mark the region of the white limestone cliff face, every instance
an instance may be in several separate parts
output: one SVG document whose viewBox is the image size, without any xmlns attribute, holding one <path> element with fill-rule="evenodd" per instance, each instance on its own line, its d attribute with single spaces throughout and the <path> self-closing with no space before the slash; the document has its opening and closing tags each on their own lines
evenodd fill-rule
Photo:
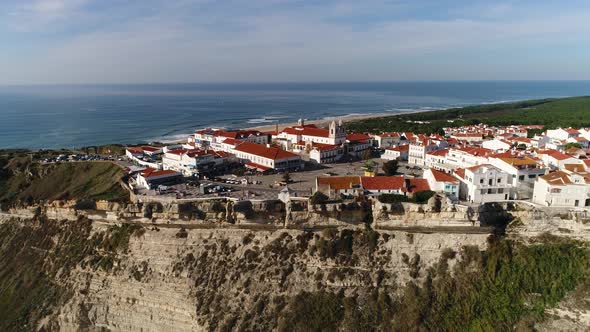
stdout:
<svg viewBox="0 0 590 332">
<path fill-rule="evenodd" d="M 370 256 L 362 244 L 354 244 L 352 254 L 345 258 L 322 258 L 317 252 L 311 253 L 321 234 L 305 234 L 297 230 L 263 231 L 252 231 L 241 229 L 186 229 L 186 235 L 179 235 L 179 228 L 147 229 L 140 237 L 131 237 L 127 253 L 118 255 L 117 263 L 111 272 L 78 268 L 70 275 L 74 285 L 74 296 L 50 318 L 62 331 L 76 331 L 87 327 L 94 331 L 103 328 L 115 331 L 198 331 L 207 329 L 212 318 L 221 323 L 232 315 L 240 316 L 237 323 L 242 321 L 244 311 L 253 310 L 259 298 L 274 298 L 294 296 L 302 290 L 343 289 L 349 292 L 379 283 L 384 287 L 395 289 L 409 281 L 423 278 L 425 269 L 438 261 L 445 247 L 459 252 L 464 245 L 476 246 L 483 250 L 486 245 L 487 234 L 414 234 L 402 232 L 381 232 L 374 253 Z M 106 225 L 95 224 L 94 233 L 104 230 Z M 360 231 L 354 235 L 354 241 L 359 241 Z"/>
</svg>

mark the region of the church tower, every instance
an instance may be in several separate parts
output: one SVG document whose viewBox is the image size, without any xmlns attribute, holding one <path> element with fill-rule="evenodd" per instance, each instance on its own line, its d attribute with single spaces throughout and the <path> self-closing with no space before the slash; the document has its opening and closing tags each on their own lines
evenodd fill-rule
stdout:
<svg viewBox="0 0 590 332">
<path fill-rule="evenodd" d="M 329 126 L 329 138 L 334 139 L 336 138 L 336 132 L 337 128 L 336 123 L 335 121 L 332 121 Z"/>
<path fill-rule="evenodd" d="M 342 120 L 339 120 L 337 125 L 335 121 L 331 121 L 329 128 L 329 137 L 333 142 L 332 144 L 338 145 L 346 142 L 346 132 L 342 122 Z"/>
</svg>

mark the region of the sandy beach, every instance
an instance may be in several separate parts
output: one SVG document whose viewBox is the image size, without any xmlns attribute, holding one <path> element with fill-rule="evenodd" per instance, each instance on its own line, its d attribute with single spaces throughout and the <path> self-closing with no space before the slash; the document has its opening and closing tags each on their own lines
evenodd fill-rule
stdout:
<svg viewBox="0 0 590 332">
<path fill-rule="evenodd" d="M 372 113 L 370 114 L 356 115 L 352 115 L 340 117 L 332 117 L 314 120 L 305 120 L 305 124 L 314 124 L 319 127 L 328 127 L 330 122 L 334 120 L 342 120 L 344 123 L 353 121 L 373 118 L 377 118 L 396 115 L 401 113 Z M 252 130 L 256 130 L 264 132 L 276 131 L 277 124 L 266 124 L 266 125 L 250 127 L 244 129 Z M 279 123 L 278 126 L 279 131 L 285 128 L 295 126 L 297 125 L 297 122 L 292 122 L 288 123 Z"/>
</svg>

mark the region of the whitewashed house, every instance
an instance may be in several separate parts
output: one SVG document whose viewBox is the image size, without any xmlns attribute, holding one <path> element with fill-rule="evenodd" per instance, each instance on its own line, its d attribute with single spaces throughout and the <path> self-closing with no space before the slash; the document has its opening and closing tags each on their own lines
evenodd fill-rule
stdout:
<svg viewBox="0 0 590 332">
<path fill-rule="evenodd" d="M 387 148 L 381 156 L 381 159 L 390 160 L 394 160 L 407 161 L 408 159 L 409 145 L 405 144 L 407 145 L 402 145 L 392 148 Z"/>
<path fill-rule="evenodd" d="M 535 182 L 533 197 L 533 202 L 539 204 L 547 206 L 564 207 L 590 207 L 590 178 L 586 175 L 579 174 L 575 173 L 569 174 L 563 171 L 556 171 L 540 177 Z"/>
<path fill-rule="evenodd" d="M 456 170 L 454 174 L 461 182 L 459 191 L 461 199 L 472 203 L 482 203 L 509 200 L 511 187 L 508 183 L 509 174 L 492 165 L 486 164 L 474 166 L 468 168 Z"/>
<path fill-rule="evenodd" d="M 430 168 L 432 169 L 425 170 L 424 173 L 423 178 L 427 180 L 430 187 L 432 191 L 443 193 L 448 197 L 454 200 L 458 200 L 460 195 L 460 181 L 456 178 L 449 174 Z"/>
</svg>

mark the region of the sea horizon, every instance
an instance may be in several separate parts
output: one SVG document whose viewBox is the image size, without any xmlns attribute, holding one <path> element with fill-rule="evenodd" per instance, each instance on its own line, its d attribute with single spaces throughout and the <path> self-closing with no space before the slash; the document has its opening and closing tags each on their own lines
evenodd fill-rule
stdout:
<svg viewBox="0 0 590 332">
<path fill-rule="evenodd" d="M 569 97 L 590 95 L 590 80 L 576 80 L 518 81 L 512 80 L 431 80 L 425 81 L 323 82 L 227 82 L 193 83 L 96 84 L 0 85 L 0 148 L 57 149 L 117 143 L 124 144 L 137 144 L 159 141 L 167 142 L 183 139 L 197 128 L 218 127 L 232 129 L 256 127 L 279 123 L 293 123 L 299 118 L 311 120 L 372 114 L 392 114 L 534 99 Z"/>
</svg>

